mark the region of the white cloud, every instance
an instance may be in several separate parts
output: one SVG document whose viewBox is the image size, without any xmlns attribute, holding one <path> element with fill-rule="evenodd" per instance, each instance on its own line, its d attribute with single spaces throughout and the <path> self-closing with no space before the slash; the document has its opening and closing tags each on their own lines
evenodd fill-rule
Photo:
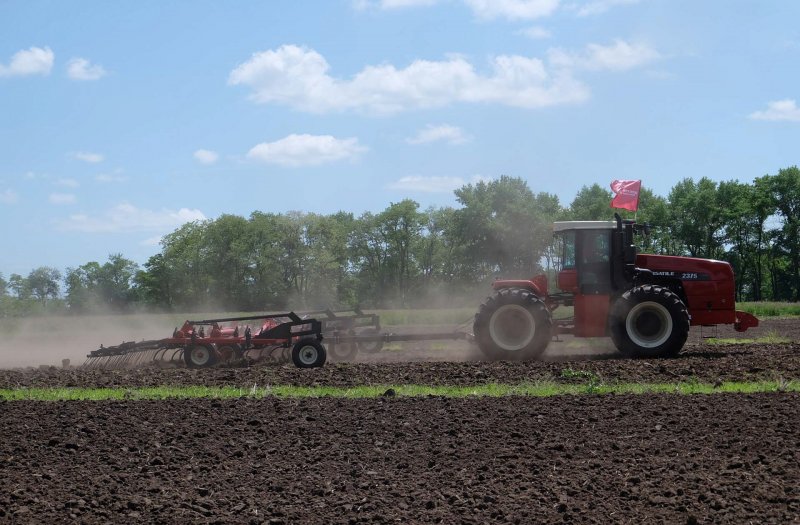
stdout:
<svg viewBox="0 0 800 525">
<path fill-rule="evenodd" d="M 547 16 L 553 13 L 559 5 L 560 0 L 461 0 L 477 16 L 484 19 L 505 18 L 513 20 L 522 19 L 532 19 Z M 374 8 L 386 10 L 404 8 L 433 6 L 443 0 L 354 0 L 352 4 L 356 10 L 363 10 L 369 8 Z"/>
<path fill-rule="evenodd" d="M 67 64 L 67 73 L 69 77 L 74 80 L 88 81 L 97 80 L 105 76 L 107 71 L 100 65 L 92 64 L 88 59 L 77 57 L 69 60 Z"/>
<path fill-rule="evenodd" d="M 443 141 L 453 145 L 460 144 L 468 141 L 469 137 L 465 135 L 461 128 L 450 125 L 441 125 L 437 126 L 429 125 L 427 127 L 419 131 L 416 136 L 405 140 L 410 144 L 425 144 L 439 141 Z"/>
<path fill-rule="evenodd" d="M 111 173 L 102 173 L 98 175 L 95 175 L 94 179 L 98 182 L 106 183 L 117 182 L 125 182 L 129 178 L 120 174 L 123 173 L 123 169 L 118 169 Z"/>
<path fill-rule="evenodd" d="M 89 163 L 99 163 L 104 160 L 104 156 L 101 154 L 89 152 L 76 152 L 71 154 L 73 158 Z"/>
<path fill-rule="evenodd" d="M 33 75 L 48 75 L 52 68 L 54 60 L 54 54 L 49 47 L 42 48 L 32 47 L 26 50 L 21 50 L 13 55 L 8 66 L 0 64 L 0 77 L 24 76 Z"/>
<path fill-rule="evenodd" d="M 338 139 L 329 135 L 292 134 L 275 142 L 267 143 L 261 143 L 253 147 L 247 154 L 248 158 L 268 163 L 292 167 L 317 165 L 355 158 L 367 149 L 359 144 L 357 138 Z"/>
<path fill-rule="evenodd" d="M 548 16 L 554 12 L 559 6 L 560 0 L 463 0 L 477 16 L 487 19 L 502 18 L 513 20 L 529 20 Z"/>
<path fill-rule="evenodd" d="M 55 184 L 59 186 L 67 187 L 72 188 L 76 188 L 80 185 L 78 181 L 74 179 L 68 178 L 62 178 L 57 180 Z"/>
<path fill-rule="evenodd" d="M 198 149 L 193 153 L 194 158 L 200 163 L 208 165 L 213 164 L 218 160 L 219 156 L 216 152 L 209 150 L 202 149 Z"/>
<path fill-rule="evenodd" d="M 12 204 L 18 201 L 18 194 L 14 191 L 10 189 L 6 189 L 1 191 L 0 192 L 0 203 L 7 204 Z"/>
<path fill-rule="evenodd" d="M 76 198 L 74 194 L 62 193 L 51 193 L 48 198 L 50 203 L 59 205 L 66 204 L 73 204 L 76 202 Z"/>
<path fill-rule="evenodd" d="M 639 0 L 594 0 L 575 7 L 577 15 L 582 17 L 604 13 L 610 9 L 619 5 L 629 5 L 639 3 Z"/>
<path fill-rule="evenodd" d="M 517 33 L 528 38 L 536 40 L 545 39 L 551 38 L 552 34 L 549 30 L 540 26 L 534 26 L 517 31 Z"/>
<path fill-rule="evenodd" d="M 172 230 L 188 222 L 206 220 L 205 216 L 200 210 L 183 208 L 176 210 L 162 209 L 158 211 L 140 208 L 127 203 L 122 203 L 97 216 L 92 216 L 85 214 L 74 214 L 58 224 L 59 230 L 78 231 L 92 233 L 104 233 L 149 231 L 162 232 Z"/>
<path fill-rule="evenodd" d="M 587 87 L 573 78 L 569 70 L 563 67 L 554 73 L 549 73 L 541 59 L 513 55 L 501 55 L 490 59 L 489 74 L 481 75 L 464 57 L 452 56 L 442 61 L 417 60 L 401 70 L 390 64 L 366 67 L 349 81 L 328 75 L 329 66 L 324 57 L 313 50 L 292 45 L 284 45 L 277 49 L 256 53 L 230 73 L 228 84 L 249 86 L 252 90 L 250 98 L 256 102 L 285 104 L 300 110 L 319 113 L 350 110 L 381 114 L 389 114 L 412 109 L 442 107 L 454 102 L 477 103 L 494 103 L 530 109 L 585 101 L 589 95 Z"/>
<path fill-rule="evenodd" d="M 467 181 L 461 177 L 456 177 L 436 176 L 428 177 L 414 175 L 403 177 L 388 186 L 391 189 L 403 191 L 408 191 L 428 193 L 449 193 L 469 183 L 474 183 L 489 180 L 479 176 L 472 177 L 471 181 Z"/>
<path fill-rule="evenodd" d="M 430 6 L 439 2 L 441 0 L 372 0 L 354 0 L 352 3 L 353 7 L 358 10 L 362 10 L 370 8 L 389 9 L 405 8 L 409 7 Z"/>
<path fill-rule="evenodd" d="M 768 109 L 761 111 L 756 111 L 750 114 L 749 118 L 756 120 L 777 121 L 787 121 L 800 122 L 800 108 L 798 108 L 794 99 L 785 99 L 783 100 L 773 101 L 768 103 Z"/>
<path fill-rule="evenodd" d="M 596 71 L 602 70 L 619 71 L 627 70 L 647 64 L 660 58 L 660 54 L 655 50 L 645 44 L 631 44 L 623 40 L 616 39 L 612 45 L 605 46 L 597 44 L 589 44 L 583 53 L 572 53 L 559 49 L 552 49 L 548 51 L 549 60 L 553 65 L 570 69 L 580 69 Z"/>
</svg>

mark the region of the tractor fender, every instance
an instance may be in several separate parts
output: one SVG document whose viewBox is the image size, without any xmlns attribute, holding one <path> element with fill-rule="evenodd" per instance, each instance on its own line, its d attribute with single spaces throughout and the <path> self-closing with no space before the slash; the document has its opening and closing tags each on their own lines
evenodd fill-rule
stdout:
<svg viewBox="0 0 800 525">
<path fill-rule="evenodd" d="M 543 298 L 547 297 L 548 291 L 548 285 L 546 275 L 538 275 L 529 280 L 495 280 L 492 284 L 492 289 L 497 290 L 512 288 L 524 289 L 531 291 L 539 297 Z"/>
</svg>

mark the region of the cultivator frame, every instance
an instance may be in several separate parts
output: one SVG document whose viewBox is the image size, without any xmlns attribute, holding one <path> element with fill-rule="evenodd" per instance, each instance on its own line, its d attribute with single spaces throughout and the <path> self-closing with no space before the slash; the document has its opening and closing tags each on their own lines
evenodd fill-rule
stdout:
<svg viewBox="0 0 800 525">
<path fill-rule="evenodd" d="M 204 368 L 219 364 L 233 366 L 254 361 L 269 361 L 279 363 L 291 361 L 300 368 L 312 368 L 321 366 L 326 362 L 328 351 L 339 360 L 351 360 L 358 352 L 373 353 L 380 351 L 386 342 L 471 339 L 472 334 L 459 331 L 427 334 L 406 334 L 382 333 L 378 314 L 366 314 L 359 309 L 337 311 L 326 309 L 299 314 L 292 312 L 186 321 L 182 327 L 173 331 L 172 337 L 156 340 L 131 341 L 108 347 L 103 346 L 87 355 L 83 368 L 106 369 L 131 368 L 151 363 L 166 366 L 187 366 L 191 368 Z M 254 336 L 249 325 L 239 326 L 240 322 L 264 321 L 260 329 Z M 224 327 L 219 323 L 237 323 L 233 326 Z"/>
<path fill-rule="evenodd" d="M 324 364 L 326 353 L 320 342 L 323 338 L 321 322 L 313 318 L 302 318 L 293 311 L 283 313 L 198 320 L 187 320 L 180 329 L 176 328 L 171 337 L 158 340 L 124 342 L 120 345 L 100 348 L 89 353 L 83 368 L 128 368 L 152 362 L 177 365 L 182 363 L 191 368 L 201 368 L 215 365 L 220 362 L 231 364 L 249 359 L 271 359 L 277 361 L 287 361 L 291 358 L 298 367 L 315 367 Z M 238 322 L 263 320 L 261 328 L 253 335 L 250 325 L 242 326 L 241 332 Z M 235 327 L 221 327 L 220 323 L 237 323 Z M 210 328 L 207 334 L 205 327 Z"/>
</svg>

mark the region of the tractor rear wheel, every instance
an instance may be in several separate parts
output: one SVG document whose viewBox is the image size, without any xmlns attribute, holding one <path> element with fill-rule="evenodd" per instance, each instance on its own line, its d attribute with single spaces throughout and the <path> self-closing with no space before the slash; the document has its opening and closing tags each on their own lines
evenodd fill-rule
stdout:
<svg viewBox="0 0 800 525">
<path fill-rule="evenodd" d="M 637 358 L 675 357 L 683 347 L 687 339 L 689 330 L 689 318 L 688 309 L 679 296 L 667 288 L 655 285 L 643 285 L 634 288 L 624 293 L 614 304 L 610 318 L 610 331 L 612 339 L 617 348 L 626 356 Z"/>
<path fill-rule="evenodd" d="M 212 366 L 216 363 L 217 359 L 216 353 L 214 347 L 210 345 L 195 344 L 186 347 L 183 353 L 184 361 L 189 368 L 204 368 Z"/>
<path fill-rule="evenodd" d="M 474 334 L 479 347 L 486 356 L 494 360 L 520 360 L 535 359 L 545 350 L 551 339 L 552 321 L 551 313 L 542 300 L 529 290 L 512 288 L 500 290 L 485 301 L 480 307 L 475 317 L 473 328 Z"/>
<path fill-rule="evenodd" d="M 326 350 L 320 342 L 314 339 L 304 339 L 297 342 L 292 349 L 292 362 L 299 368 L 314 368 L 323 366 L 326 360 Z"/>
</svg>

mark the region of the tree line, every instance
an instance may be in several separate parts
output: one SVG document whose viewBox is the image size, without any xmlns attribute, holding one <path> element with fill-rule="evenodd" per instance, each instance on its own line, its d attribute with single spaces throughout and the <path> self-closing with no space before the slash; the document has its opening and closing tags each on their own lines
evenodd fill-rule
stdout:
<svg viewBox="0 0 800 525">
<path fill-rule="evenodd" d="M 195 311 L 221 310 L 238 311 L 284 309 L 413 307 L 456 304 L 460 299 L 466 304 L 485 293 L 489 282 L 497 277 L 529 277 L 541 271 L 553 272 L 555 259 L 551 223 L 558 220 L 609 220 L 615 211 L 609 208 L 612 192 L 598 184 L 582 187 L 567 207 L 554 194 L 535 192 L 520 178 L 504 176 L 496 180 L 465 185 L 454 192 L 459 206 L 421 209 L 418 203 L 407 198 L 378 213 L 270 213 L 256 210 L 247 217 L 226 214 L 215 219 L 184 224 L 161 240 L 161 250 L 141 266 L 119 254 L 112 254 L 103 264 L 94 261 L 64 270 L 40 266 L 26 275 L 0 276 L 0 315 L 23 315 L 47 312 L 123 312 L 136 310 Z M 735 270 L 737 300 L 800 301 L 800 169 L 793 166 L 750 182 L 682 179 L 663 197 L 643 188 L 636 220 L 652 224 L 651 234 L 639 241 L 643 252 L 718 259 L 730 262 Z"/>
</svg>

